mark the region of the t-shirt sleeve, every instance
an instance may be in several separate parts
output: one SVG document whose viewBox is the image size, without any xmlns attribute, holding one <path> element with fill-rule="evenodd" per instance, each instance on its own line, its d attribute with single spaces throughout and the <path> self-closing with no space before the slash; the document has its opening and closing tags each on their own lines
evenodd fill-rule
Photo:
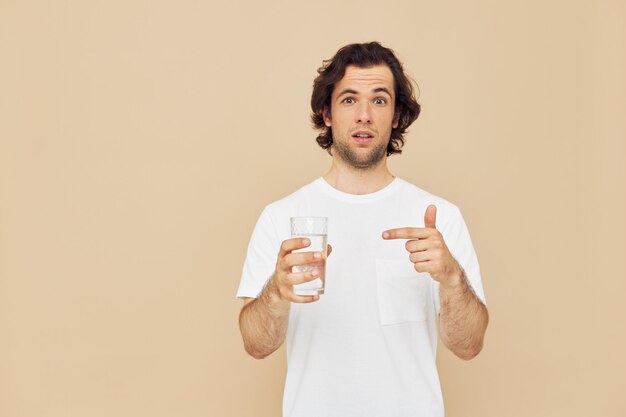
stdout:
<svg viewBox="0 0 626 417">
<path fill-rule="evenodd" d="M 445 242 L 454 257 L 464 270 L 468 281 L 475 294 L 486 306 L 486 303 L 477 256 L 473 246 L 469 232 L 461 213 L 458 207 L 454 206 L 451 216 L 450 221 L 446 224 L 441 232 Z M 434 292 L 433 296 L 437 313 L 439 313 L 440 308 L 439 289 L 439 285 L 436 281 L 433 287 Z"/>
<path fill-rule="evenodd" d="M 266 207 L 257 221 L 248 246 L 246 259 L 244 263 L 239 287 L 237 293 L 236 297 L 249 297 L 256 298 L 262 290 L 267 281 L 272 275 L 275 268 L 278 253 L 281 243 Z"/>
</svg>

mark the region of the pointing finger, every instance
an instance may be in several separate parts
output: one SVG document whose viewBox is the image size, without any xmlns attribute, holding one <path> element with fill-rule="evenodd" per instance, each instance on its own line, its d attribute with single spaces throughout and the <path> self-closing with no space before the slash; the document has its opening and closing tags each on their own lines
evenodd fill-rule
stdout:
<svg viewBox="0 0 626 417">
<path fill-rule="evenodd" d="M 383 233 L 382 237 L 387 240 L 394 239 L 415 239 L 426 238 L 432 235 L 432 230 L 425 228 L 418 228 L 406 227 L 404 228 L 391 229 L 384 232 Z"/>
</svg>

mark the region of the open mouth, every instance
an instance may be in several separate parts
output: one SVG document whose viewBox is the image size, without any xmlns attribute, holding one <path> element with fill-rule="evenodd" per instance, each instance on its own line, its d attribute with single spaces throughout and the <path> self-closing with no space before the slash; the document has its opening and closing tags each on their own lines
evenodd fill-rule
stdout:
<svg viewBox="0 0 626 417">
<path fill-rule="evenodd" d="M 373 138 L 372 134 L 368 132 L 357 132 L 352 135 L 353 139 L 360 143 L 366 143 L 370 142 Z"/>
</svg>

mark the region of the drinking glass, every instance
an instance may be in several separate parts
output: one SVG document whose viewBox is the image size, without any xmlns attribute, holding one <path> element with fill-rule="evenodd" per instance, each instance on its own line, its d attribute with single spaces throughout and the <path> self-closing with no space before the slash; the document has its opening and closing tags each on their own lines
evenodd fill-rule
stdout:
<svg viewBox="0 0 626 417">
<path fill-rule="evenodd" d="M 291 238 L 297 237 L 308 238 L 311 242 L 310 246 L 292 252 L 307 252 L 312 251 L 321 252 L 322 258 L 318 261 L 310 264 L 294 266 L 292 268 L 292 272 L 303 272 L 310 271 L 315 269 L 319 270 L 319 276 L 314 280 L 299 284 L 293 285 L 295 295 L 316 295 L 324 293 L 325 283 L 325 272 L 327 253 L 327 239 L 328 217 L 320 217 L 308 216 L 306 217 L 293 217 L 290 219 L 291 223 Z"/>
</svg>

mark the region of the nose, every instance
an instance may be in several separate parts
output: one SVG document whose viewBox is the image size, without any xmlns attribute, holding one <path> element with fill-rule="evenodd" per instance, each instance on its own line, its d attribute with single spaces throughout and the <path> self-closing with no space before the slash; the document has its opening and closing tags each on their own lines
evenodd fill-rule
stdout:
<svg viewBox="0 0 626 417">
<path fill-rule="evenodd" d="M 362 101 L 357 108 L 356 113 L 356 118 L 358 123 L 371 123 L 371 111 L 370 104 L 367 102 Z"/>
</svg>

